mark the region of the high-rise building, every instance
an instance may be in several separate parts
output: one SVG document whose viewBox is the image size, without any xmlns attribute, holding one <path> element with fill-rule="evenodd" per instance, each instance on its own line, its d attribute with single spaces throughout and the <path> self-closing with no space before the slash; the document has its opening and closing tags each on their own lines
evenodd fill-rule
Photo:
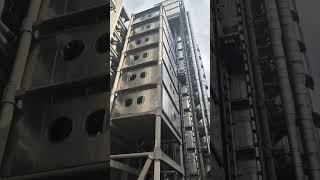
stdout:
<svg viewBox="0 0 320 180">
<path fill-rule="evenodd" d="M 195 180 L 202 179 L 211 179 L 210 162 L 211 153 L 210 142 L 210 112 L 208 88 L 200 51 L 195 38 L 189 13 L 185 9 L 184 2 L 180 0 L 169 0 L 160 3 L 149 9 L 132 14 L 118 69 L 111 94 L 111 169 L 111 179 L 129 178 L 136 179 L 166 179 L 183 178 Z"/>
<path fill-rule="evenodd" d="M 17 1 L 5 1 L 7 7 L 4 11 L 10 11 L 19 7 L 27 12 L 21 19 L 16 18 L 19 29 L 15 43 L 19 46 L 15 52 L 7 51 L 13 54 L 14 58 L 11 74 L 1 101 L 0 120 L 0 179 L 30 179 L 34 180 L 61 179 L 104 179 L 108 176 L 107 169 L 109 154 L 107 126 L 110 118 L 105 118 L 109 111 L 108 91 L 111 91 L 108 85 L 109 67 L 106 59 L 109 53 L 107 30 L 109 22 L 106 12 L 110 5 L 105 0 L 85 1 L 59 1 L 49 0 L 45 1 L 37 0 L 25 4 Z M 16 12 L 11 15 L 17 17 L 20 11 Z M 11 19 L 6 19 L 8 24 L 12 25 Z"/>
<path fill-rule="evenodd" d="M 315 180 L 320 179 L 319 142 L 316 111 L 318 111 L 312 102 L 312 90 L 314 86 L 314 81 L 310 69 L 310 63 L 307 54 L 306 47 L 301 29 L 295 0 L 217 0 L 212 2 L 212 30 L 214 35 L 212 44 L 212 69 L 216 70 L 217 75 L 212 77 L 212 93 L 217 92 L 218 101 L 217 106 L 220 110 L 220 117 L 211 119 L 215 121 L 220 118 L 222 130 L 225 179 L 232 180 L 236 179 L 257 180 L 263 179 L 274 180 L 278 179 Z"/>
</svg>

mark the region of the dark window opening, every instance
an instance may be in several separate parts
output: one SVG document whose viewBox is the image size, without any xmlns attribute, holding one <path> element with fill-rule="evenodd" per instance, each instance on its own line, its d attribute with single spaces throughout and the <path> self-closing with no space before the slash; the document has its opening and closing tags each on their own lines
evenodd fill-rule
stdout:
<svg viewBox="0 0 320 180">
<path fill-rule="evenodd" d="M 56 119 L 51 123 L 51 124 L 48 130 L 48 135 L 49 141 L 54 142 L 52 143 L 57 143 L 62 141 L 66 139 L 70 134 L 72 130 L 73 126 L 73 121 L 70 119 L 66 117 L 61 117 Z"/>
<path fill-rule="evenodd" d="M 132 104 L 132 99 L 127 99 L 125 102 L 125 106 L 128 107 Z"/>
<path fill-rule="evenodd" d="M 139 55 L 135 55 L 134 58 L 135 61 L 139 59 Z"/>
<path fill-rule="evenodd" d="M 130 81 L 132 81 L 136 79 L 136 74 L 132 74 L 129 78 Z"/>
<path fill-rule="evenodd" d="M 101 110 L 96 111 L 92 113 L 87 117 L 85 127 L 87 131 L 88 134 L 93 136 L 102 133 L 103 131 L 104 120 L 105 110 L 101 109 Z"/>
<path fill-rule="evenodd" d="M 143 59 L 144 58 L 148 57 L 148 53 L 144 53 L 143 55 Z"/>
<path fill-rule="evenodd" d="M 83 52 L 85 48 L 83 41 L 79 40 L 73 40 L 64 46 L 63 51 L 63 57 L 65 61 L 69 61 L 79 57 Z"/>
<path fill-rule="evenodd" d="M 139 40 L 136 40 L 136 43 L 137 45 L 141 43 L 141 42 L 140 38 Z"/>
<path fill-rule="evenodd" d="M 146 74 L 147 73 L 144 72 L 140 73 L 140 78 L 145 78 Z"/>
<path fill-rule="evenodd" d="M 144 98 L 145 97 L 141 96 L 137 98 L 137 104 L 142 104 L 144 102 Z"/>
<path fill-rule="evenodd" d="M 108 51 L 108 37 L 106 32 L 105 34 L 104 34 L 98 38 L 97 42 L 96 40 L 96 44 L 95 46 L 96 50 L 100 53 L 104 53 Z"/>
</svg>

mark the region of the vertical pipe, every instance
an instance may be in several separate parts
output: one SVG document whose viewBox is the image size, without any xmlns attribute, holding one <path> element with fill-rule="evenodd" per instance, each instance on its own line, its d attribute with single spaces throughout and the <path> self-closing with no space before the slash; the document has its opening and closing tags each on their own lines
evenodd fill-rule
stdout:
<svg viewBox="0 0 320 180">
<path fill-rule="evenodd" d="M 193 29 L 192 22 L 188 11 L 187 13 L 188 19 L 191 36 L 194 48 L 193 48 L 195 59 L 195 64 L 196 66 L 195 71 L 198 75 L 199 79 L 201 93 L 201 97 L 203 101 L 203 105 L 204 111 L 207 116 L 207 120 L 206 125 L 207 123 L 208 128 L 210 128 L 210 122 L 209 124 L 210 114 L 210 110 L 208 102 L 208 96 L 207 92 L 204 87 L 205 86 L 204 84 L 205 80 L 200 71 L 201 71 L 202 67 L 201 69 L 200 63 L 201 59 L 199 61 L 199 56 L 197 51 L 199 48 L 195 40 L 195 37 Z"/>
<path fill-rule="evenodd" d="M 9 80 L 2 100 L 2 104 L 0 112 L 0 139 L 1 137 L 0 144 L 0 165 L 2 164 L 5 148 L 12 120 L 15 107 L 15 96 L 16 90 L 20 88 L 23 75 L 27 61 L 32 39 L 32 27 L 33 23 L 37 20 L 38 14 L 42 0 L 32 0 L 30 4 L 28 12 L 23 22 L 20 36 L 20 40 L 11 75 Z"/>
<path fill-rule="evenodd" d="M 193 94 L 193 90 L 191 86 L 190 67 L 188 61 L 188 59 L 190 56 L 189 52 L 187 52 L 186 44 L 186 40 L 187 36 L 185 30 L 186 32 L 188 28 L 185 28 L 185 26 L 187 22 L 183 1 L 181 1 L 180 8 L 180 28 L 182 40 L 183 48 L 186 55 L 184 56 L 184 60 L 186 65 L 187 75 L 187 81 L 189 86 L 189 90 L 191 95 L 190 98 L 192 110 L 194 127 L 195 131 L 196 140 L 197 148 L 197 155 L 199 159 L 200 168 L 201 178 L 202 180 L 206 180 L 206 176 L 202 153 L 200 147 L 201 146 L 199 133 L 197 125 L 197 120 L 195 114 L 196 113 L 195 110 L 194 100 L 192 94 Z"/>
<path fill-rule="evenodd" d="M 281 29 L 279 19 L 277 8 L 275 0 L 264 0 L 267 16 L 268 24 L 270 31 L 272 47 L 276 68 L 277 66 L 277 74 L 279 82 L 281 99 L 283 105 L 285 118 L 288 134 L 288 139 L 291 152 L 295 178 L 297 180 L 304 180 L 304 174 L 303 165 L 298 145 L 298 139 L 296 123 L 296 117 L 294 104 L 292 91 L 291 86 L 289 80 L 289 76 L 287 67 L 285 54 L 283 49 Z"/>
<path fill-rule="evenodd" d="M 270 132 L 269 122 L 267 114 L 267 109 L 265 103 L 265 97 L 262 77 L 258 51 L 256 40 L 254 23 L 253 20 L 252 10 L 251 6 L 252 0 L 244 0 L 244 4 L 247 28 L 251 52 L 254 77 L 256 86 L 257 103 L 260 116 L 260 120 L 262 139 L 263 146 L 267 148 L 263 148 L 263 152 L 266 164 L 267 180 L 276 180 L 277 178 L 275 169 L 274 160 L 272 154 L 272 144 Z"/>
<path fill-rule="evenodd" d="M 302 140 L 304 149 L 304 153 L 308 164 L 308 169 L 307 169 L 310 180 L 320 180 L 320 160 L 318 154 L 317 144 L 317 140 L 314 131 L 314 127 L 312 113 L 312 107 L 310 107 L 310 103 L 308 101 L 308 93 L 307 89 L 305 85 L 305 70 L 304 63 L 301 58 L 301 54 L 295 33 L 294 24 L 289 5 L 290 5 L 288 0 L 278 0 L 277 2 L 280 18 L 283 33 L 285 48 L 288 58 L 288 62 L 290 69 L 292 79 L 292 83 L 294 91 L 294 95 L 296 103 L 297 111 L 299 115 Z"/>
<path fill-rule="evenodd" d="M 200 105 L 203 123 L 204 129 L 205 130 L 206 142 L 208 149 L 209 155 L 210 153 L 210 146 L 208 135 L 208 122 L 207 118 L 205 114 L 205 109 L 203 101 L 203 96 L 200 84 L 200 80 L 196 63 L 197 59 L 195 52 L 195 42 L 193 36 L 193 32 L 191 26 L 190 17 L 188 12 L 186 13 L 187 27 L 187 33 L 189 40 L 191 55 L 192 67 L 194 70 L 195 76 L 195 80 L 197 85 L 197 89 L 200 101 Z"/>
<path fill-rule="evenodd" d="M 162 120 L 160 115 L 158 115 L 156 116 L 155 125 L 155 144 L 154 151 L 155 155 L 154 166 L 154 180 L 160 180 L 160 167 L 161 169 L 160 165 L 160 161 L 159 157 L 161 153 L 161 122 Z"/>
<path fill-rule="evenodd" d="M 207 93 L 204 87 L 204 84 L 205 80 L 201 73 L 202 68 L 201 68 L 200 64 L 201 58 L 199 61 L 199 54 L 201 54 L 197 52 L 197 48 L 198 50 L 199 48 L 195 40 L 195 36 L 194 34 L 192 22 L 188 11 L 187 14 L 189 24 L 190 32 L 190 33 L 192 40 L 194 48 L 193 47 L 194 52 L 196 68 L 195 69 L 197 74 L 198 74 L 200 86 L 203 102 L 204 106 L 204 110 L 207 116 L 207 120 L 211 119 L 210 118 L 210 112 L 208 102 L 208 98 Z M 207 123 L 209 128 L 209 120 Z"/>
</svg>

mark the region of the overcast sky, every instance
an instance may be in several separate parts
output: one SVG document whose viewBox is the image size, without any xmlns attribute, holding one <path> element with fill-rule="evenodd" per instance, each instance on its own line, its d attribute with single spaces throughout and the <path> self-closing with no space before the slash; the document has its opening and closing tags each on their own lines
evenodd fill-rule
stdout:
<svg viewBox="0 0 320 180">
<path fill-rule="evenodd" d="M 206 72 L 206 76 L 208 84 L 210 85 L 210 0 L 184 0 L 185 5 L 187 10 L 190 14 L 194 32 L 196 37 L 197 42 L 200 48 L 201 53 L 204 66 Z M 165 0 L 124 0 L 125 4 L 124 6 L 129 15 L 133 13 L 137 13 L 155 6 L 153 5 L 157 3 Z"/>
</svg>

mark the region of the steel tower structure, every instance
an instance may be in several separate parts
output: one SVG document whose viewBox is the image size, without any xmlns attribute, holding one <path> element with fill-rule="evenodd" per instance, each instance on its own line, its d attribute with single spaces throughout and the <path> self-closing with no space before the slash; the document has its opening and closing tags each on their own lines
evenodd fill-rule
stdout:
<svg viewBox="0 0 320 180">
<path fill-rule="evenodd" d="M 310 179 L 314 180 L 319 179 L 320 168 L 318 131 L 313 117 L 316 113 L 312 106 L 311 94 L 314 84 L 311 74 L 302 33 L 299 24 L 299 19 L 294 0 L 217 0 L 212 3 L 212 11 L 213 17 L 212 28 L 214 35 L 212 45 L 212 56 L 216 62 L 217 76 L 212 78 L 211 84 L 216 84 L 218 88 L 212 87 L 212 91 L 217 92 L 218 105 L 221 110 L 221 119 L 223 143 L 223 156 L 226 179 L 264 179 L 268 180 L 285 179 Z"/>
<path fill-rule="evenodd" d="M 152 8 L 132 15 L 128 31 L 111 94 L 111 178 L 116 179 L 142 179 L 146 178 L 159 179 L 165 178 L 170 179 L 177 178 L 194 179 L 207 179 L 211 178 L 210 165 L 210 158 L 211 152 L 209 127 L 210 111 L 206 80 L 200 53 L 193 31 L 189 14 L 185 9 L 183 1 L 177 0 L 169 0 L 157 4 Z"/>
</svg>

